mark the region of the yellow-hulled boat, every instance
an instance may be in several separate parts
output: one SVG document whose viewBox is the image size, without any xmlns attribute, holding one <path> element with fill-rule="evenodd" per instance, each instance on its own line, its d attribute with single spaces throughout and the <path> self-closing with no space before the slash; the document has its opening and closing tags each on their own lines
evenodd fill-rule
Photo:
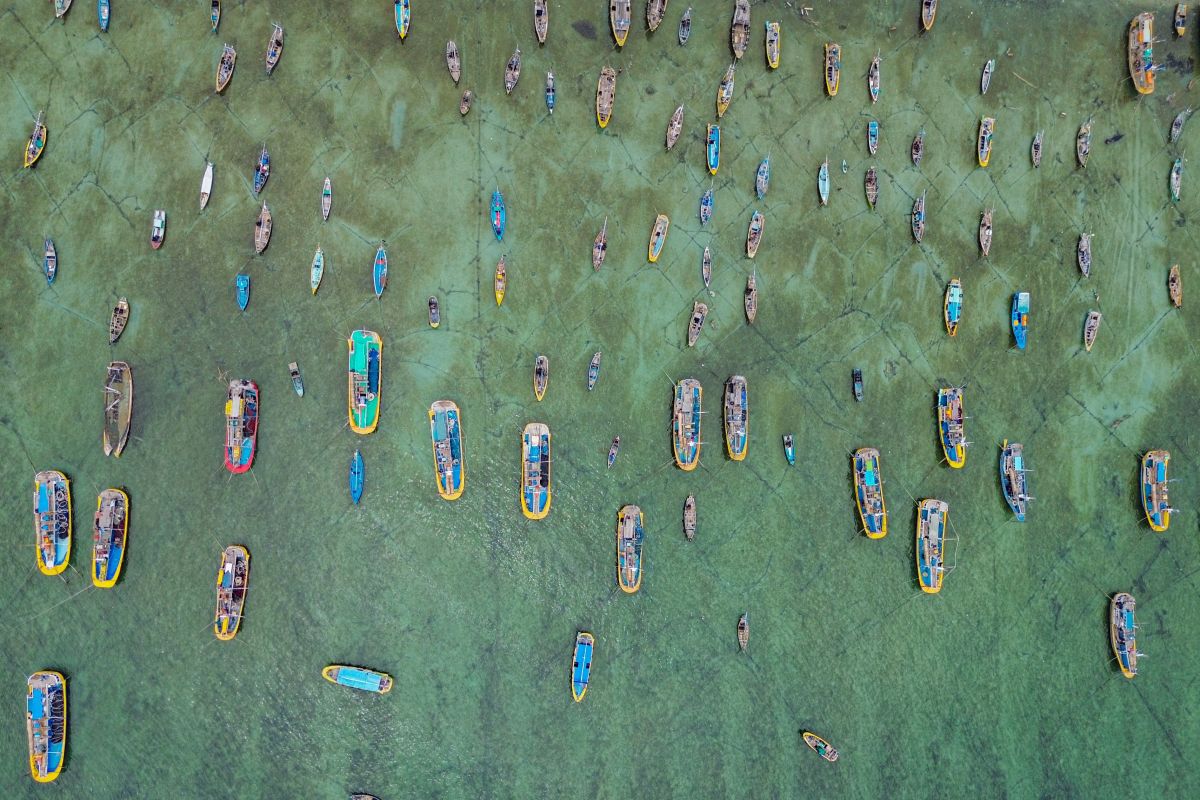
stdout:
<svg viewBox="0 0 1200 800">
<path fill-rule="evenodd" d="M 718 120 L 722 118 L 723 115 L 727 110 L 732 100 L 735 83 L 735 63 L 731 63 L 728 67 L 720 83 L 717 94 L 716 101 L 716 108 Z"/>
<path fill-rule="evenodd" d="M 521 502 L 524 516 L 533 520 L 540 520 L 548 515 L 552 501 L 551 480 L 551 434 L 548 426 L 543 423 L 530 423 L 525 426 L 522 436 L 522 479 Z"/>
<path fill-rule="evenodd" d="M 119 577 L 127 544 L 129 501 L 128 495 L 122 489 L 110 488 L 101 492 L 97 499 L 97 509 L 94 517 L 93 534 L 92 581 L 99 588 L 112 588 Z"/>
<path fill-rule="evenodd" d="M 501 306 L 505 296 L 507 283 L 506 274 L 506 256 L 502 255 L 497 264 L 495 272 L 494 287 L 494 293 L 497 306 Z"/>
<path fill-rule="evenodd" d="M 1170 459 L 1169 450 L 1151 450 L 1143 455 L 1141 463 L 1140 482 L 1143 508 L 1150 527 L 1157 532 L 1164 532 L 1169 528 L 1171 508 L 1169 504 L 1167 471 Z"/>
<path fill-rule="evenodd" d="M 1153 33 L 1154 15 L 1150 12 L 1143 12 L 1134 17 L 1129 24 L 1128 39 L 1128 68 L 1135 88 L 1139 94 L 1149 94 L 1154 92 L 1155 68 L 1152 61 L 1153 55 Z"/>
<path fill-rule="evenodd" d="M 916 528 L 916 569 L 921 589 L 926 593 L 937 593 L 941 589 L 944 571 L 944 544 L 948 515 L 948 503 L 935 499 L 924 499 L 919 502 L 919 510 Z"/>
<path fill-rule="evenodd" d="M 217 578 L 217 602 L 213 628 L 217 639 L 225 641 L 231 640 L 237 635 L 243 615 L 243 611 L 248 584 L 248 578 L 250 554 L 244 546 L 232 545 L 225 548 L 222 554 L 222 563 Z"/>
<path fill-rule="evenodd" d="M 616 80 L 617 76 L 613 67 L 605 66 L 602 70 L 598 79 L 596 97 L 596 115 L 598 124 L 601 129 L 605 128 L 610 121 L 615 103 Z"/>
<path fill-rule="evenodd" d="M 654 263 L 658 260 L 665 242 L 669 228 L 669 219 L 667 215 L 663 214 L 658 214 L 652 229 L 648 245 L 648 259 L 650 263 Z"/>
<path fill-rule="evenodd" d="M 734 375 L 729 378 L 725 385 L 724 408 L 724 428 L 727 454 L 732 461 L 741 461 L 745 459 L 748 449 L 748 402 L 747 383 L 744 376 Z"/>
<path fill-rule="evenodd" d="M 624 593 L 636 593 L 640 587 L 642 576 L 642 566 L 641 562 L 644 536 L 644 514 L 638 505 L 626 505 L 619 510 L 616 537 L 618 583 Z"/>
<path fill-rule="evenodd" d="M 65 760 L 67 729 L 66 684 L 65 677 L 57 671 L 43 670 L 30 675 L 27 681 L 26 724 L 30 768 L 33 779 L 40 783 L 51 783 L 59 776 Z"/>
<path fill-rule="evenodd" d="M 365 329 L 355 330 L 348 340 L 349 361 L 348 366 L 348 414 L 350 427 L 356 434 L 371 434 L 377 427 L 380 411 L 382 338 L 376 333 Z"/>
<path fill-rule="evenodd" d="M 440 400 L 433 403 L 429 410 L 429 415 L 437 490 L 442 499 L 453 501 L 461 496 L 465 487 L 465 463 L 461 427 L 461 413 L 458 406 L 451 400 Z"/>
<path fill-rule="evenodd" d="M 827 92 L 830 97 L 836 96 L 840 87 L 841 49 L 839 44 L 831 42 L 825 44 L 825 64 L 824 75 Z"/>
<path fill-rule="evenodd" d="M 985 117 L 981 119 L 979 127 L 977 141 L 977 157 L 980 167 L 986 168 L 990 162 L 990 157 L 992 150 L 992 140 L 995 124 L 995 119 L 991 117 Z"/>
<path fill-rule="evenodd" d="M 966 447 L 968 443 L 965 439 L 964 426 L 964 416 L 962 402 L 962 387 L 939 388 L 938 397 L 939 436 L 947 463 L 954 469 L 962 468 L 965 464 Z"/>
<path fill-rule="evenodd" d="M 33 517 L 35 532 L 35 549 L 38 568 L 44 575 L 57 575 L 65 571 L 69 562 L 72 528 L 72 512 L 70 492 L 70 482 L 64 473 L 56 470 L 46 470 L 37 473 L 34 478 Z"/>
<path fill-rule="evenodd" d="M 673 397 L 672 436 L 673 451 L 676 464 L 682 471 L 693 471 L 698 465 L 701 446 L 700 434 L 702 402 L 702 387 L 698 379 L 686 378 L 676 384 Z"/>
<path fill-rule="evenodd" d="M 632 4 L 630 0 L 610 0 L 610 23 L 615 42 L 618 47 L 624 47 L 631 25 Z"/>
<path fill-rule="evenodd" d="M 33 130 L 27 142 L 24 158 L 24 167 L 31 167 L 40 159 L 45 147 L 48 132 L 43 120 L 44 116 L 43 112 L 39 112 L 34 125 Z"/>
<path fill-rule="evenodd" d="M 887 532 L 887 515 L 882 486 L 879 450 L 868 447 L 857 450 L 853 456 L 854 477 L 856 501 L 866 536 L 873 539 L 883 538 Z"/>
<path fill-rule="evenodd" d="M 780 62 L 780 23 L 769 21 L 765 23 L 766 27 L 765 44 L 766 59 L 770 69 L 778 69 Z"/>
</svg>

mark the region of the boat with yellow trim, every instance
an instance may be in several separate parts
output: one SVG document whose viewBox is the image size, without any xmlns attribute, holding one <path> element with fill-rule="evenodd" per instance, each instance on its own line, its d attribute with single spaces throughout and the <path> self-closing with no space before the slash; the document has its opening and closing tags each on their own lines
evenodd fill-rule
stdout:
<svg viewBox="0 0 1200 800">
<path fill-rule="evenodd" d="M 765 38 L 765 50 L 767 63 L 770 69 L 774 70 L 778 68 L 780 63 L 780 22 L 767 21 L 765 24 L 766 31 Z"/>
<path fill-rule="evenodd" d="M 732 461 L 741 461 L 745 459 L 748 448 L 748 398 L 746 377 L 739 375 L 733 375 L 726 381 L 724 400 L 724 428 L 727 453 Z"/>
<path fill-rule="evenodd" d="M 1153 34 L 1154 16 L 1153 12 L 1143 12 L 1134 17 L 1129 24 L 1127 53 L 1129 71 L 1135 89 L 1141 94 L 1153 94 L 1156 68 L 1153 62 L 1153 49 L 1154 39 Z"/>
<path fill-rule="evenodd" d="M 225 641 L 232 640 L 237 635 L 243 616 L 243 611 L 248 584 L 250 554 L 245 547 L 238 545 L 231 545 L 223 549 L 221 567 L 216 580 L 217 594 L 217 602 L 213 628 L 217 639 Z"/>
<path fill-rule="evenodd" d="M 237 54 L 235 48 L 225 43 L 223 50 L 216 72 L 215 87 L 217 93 L 222 93 L 229 83 L 235 68 Z"/>
<path fill-rule="evenodd" d="M 40 158 L 44 150 L 48 132 L 44 120 L 44 112 L 39 111 L 25 149 L 24 160 L 24 167 L 28 168 L 34 166 Z"/>
<path fill-rule="evenodd" d="M 390 692 L 394 684 L 392 677 L 385 673 L 365 668 L 346 665 L 329 665 L 322 669 L 322 677 L 331 683 L 367 692 L 383 694 Z"/>
<path fill-rule="evenodd" d="M 601 71 L 597 84 L 596 99 L 596 116 L 599 127 L 605 129 L 611 118 L 615 103 L 616 80 L 617 76 L 615 70 L 609 66 L 604 66 Z"/>
<path fill-rule="evenodd" d="M 1126 592 L 1117 592 L 1110 601 L 1110 643 L 1122 673 L 1126 678 L 1133 679 L 1137 673 L 1137 660 L 1141 653 L 1137 650 L 1135 614 L 1136 602 L 1133 596 Z"/>
<path fill-rule="evenodd" d="M 364 329 L 353 331 L 348 340 L 348 414 L 350 427 L 356 434 L 371 434 L 377 427 L 380 410 L 382 340 L 378 333 Z"/>
<path fill-rule="evenodd" d="M 814 733 L 807 731 L 802 731 L 802 736 L 804 743 L 825 760 L 832 762 L 837 761 L 839 754 L 827 741 Z"/>
<path fill-rule="evenodd" d="M 952 337 L 956 335 L 961 319 L 963 299 L 963 289 L 959 279 L 953 278 L 947 286 L 944 298 L 944 320 L 947 333 Z"/>
<path fill-rule="evenodd" d="M 610 23 L 615 42 L 618 48 L 623 47 L 626 41 L 631 25 L 632 7 L 631 0 L 610 0 Z"/>
<path fill-rule="evenodd" d="M 883 538 L 887 532 L 887 516 L 880 473 L 880 452 L 875 448 L 866 447 L 858 449 L 853 456 L 854 478 L 856 502 L 865 533 L 869 538 L 876 539 Z"/>
<path fill-rule="evenodd" d="M 535 364 L 533 374 L 533 387 L 535 395 L 535 399 L 540 402 L 543 399 L 548 386 L 549 372 L 549 364 L 547 356 L 540 354 L 535 357 Z"/>
<path fill-rule="evenodd" d="M 921 5 L 921 22 L 924 31 L 929 31 L 935 22 L 937 10 L 938 0 L 922 0 Z"/>
<path fill-rule="evenodd" d="M 250 470 L 255 457 L 260 408 L 258 387 L 253 381 L 242 379 L 232 379 L 227 390 L 227 401 L 224 408 L 225 428 L 224 462 L 227 469 L 233 474 L 241 474 Z"/>
<path fill-rule="evenodd" d="M 654 223 L 650 237 L 648 247 L 648 259 L 650 263 L 656 263 L 664 246 L 669 228 L 669 217 L 665 214 L 658 214 Z"/>
<path fill-rule="evenodd" d="M 962 387 L 945 387 L 938 390 L 938 405 L 939 435 L 946 461 L 952 469 L 961 469 L 965 464 L 966 447 L 969 443 L 965 440 L 964 429 L 964 417 L 962 403 Z"/>
<path fill-rule="evenodd" d="M 530 423 L 525 426 L 522 436 L 522 482 L 521 503 L 524 516 L 533 520 L 540 520 L 548 515 L 552 501 L 551 482 L 551 434 L 548 426 L 543 423 Z"/>
<path fill-rule="evenodd" d="M 636 593 L 640 587 L 642 576 L 642 552 L 644 537 L 644 514 L 637 505 L 625 505 L 619 510 L 616 537 L 617 559 L 617 570 L 620 587 L 626 593 Z"/>
<path fill-rule="evenodd" d="M 444 500 L 453 501 L 461 496 L 465 487 L 465 465 L 461 427 L 461 413 L 459 407 L 451 400 L 439 400 L 431 404 L 428 414 L 430 423 L 435 476 L 438 493 Z"/>
<path fill-rule="evenodd" d="M 506 256 L 502 255 L 497 264 L 494 277 L 494 294 L 497 306 L 500 307 L 505 297 L 507 285 L 506 260 Z"/>
<path fill-rule="evenodd" d="M 839 44 L 829 41 L 825 46 L 825 58 L 824 77 L 828 96 L 833 97 L 837 95 L 840 86 L 841 48 Z"/>
<path fill-rule="evenodd" d="M 120 574 L 126 547 L 128 528 L 129 499 L 127 493 L 117 487 L 102 490 L 97 499 L 97 509 L 94 516 L 93 533 L 92 583 L 99 588 L 110 588 L 115 585 Z"/>
<path fill-rule="evenodd" d="M 581 631 L 577 633 L 573 656 L 572 673 L 572 695 L 575 702 L 580 702 L 586 694 L 590 677 L 590 671 L 594 646 L 594 636 L 588 632 Z"/>
<path fill-rule="evenodd" d="M 34 478 L 33 517 L 38 568 L 44 575 L 57 575 L 65 571 L 69 562 L 72 528 L 72 512 L 69 481 L 64 473 L 56 470 L 45 470 L 37 473 Z"/>
<path fill-rule="evenodd" d="M 65 759 L 67 732 L 67 706 L 66 681 L 62 673 L 50 670 L 41 670 L 30 675 L 27 680 L 26 724 L 30 771 L 34 781 L 41 783 L 51 783 L 60 775 Z"/>
<path fill-rule="evenodd" d="M 700 433 L 701 425 L 702 387 L 698 380 L 686 377 L 674 386 L 672 425 L 672 440 L 675 463 L 682 471 L 692 471 L 698 466 L 701 446 Z"/>
<path fill-rule="evenodd" d="M 736 63 L 731 63 L 728 67 L 720 83 L 717 94 L 716 103 L 717 116 L 719 121 L 727 110 L 732 100 L 735 82 L 735 73 Z"/>
<path fill-rule="evenodd" d="M 935 499 L 924 499 L 919 502 L 916 530 L 916 564 L 918 579 L 923 592 L 933 594 L 941 590 L 944 571 L 944 544 L 948 515 L 948 503 Z"/>
<path fill-rule="evenodd" d="M 1186 35 L 1186 23 L 1188 11 L 1188 3 L 1177 3 L 1173 17 L 1173 25 L 1176 35 L 1181 38 Z"/>
<path fill-rule="evenodd" d="M 979 127 L 977 141 L 977 159 L 980 167 L 986 168 L 990 162 L 990 157 L 992 149 L 992 140 L 995 124 L 995 119 L 991 117 L 982 117 Z"/>
<path fill-rule="evenodd" d="M 1169 450 L 1150 450 L 1143 455 L 1141 461 L 1140 479 L 1142 503 L 1147 520 L 1153 531 L 1164 532 L 1169 528 L 1171 508 L 1169 503 L 1167 474 L 1170 458 Z"/>
</svg>

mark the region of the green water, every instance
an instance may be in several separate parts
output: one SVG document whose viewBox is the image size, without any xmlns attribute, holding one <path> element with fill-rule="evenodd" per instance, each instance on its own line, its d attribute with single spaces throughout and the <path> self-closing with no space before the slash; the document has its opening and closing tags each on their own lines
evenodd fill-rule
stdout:
<svg viewBox="0 0 1200 800">
<path fill-rule="evenodd" d="M 1200 98 L 1188 89 L 1198 40 L 1173 38 L 1166 4 L 1158 11 L 1158 92 L 1137 100 L 1127 79 L 1123 31 L 1137 9 L 1122 3 L 946 3 L 931 35 L 916 35 L 916 1 L 867 3 L 757 3 L 724 132 L 714 223 L 699 227 L 696 201 L 708 184 L 702 137 L 727 62 L 730 2 L 697 1 L 689 46 L 674 40 L 684 0 L 671 1 L 663 28 L 647 37 L 640 2 L 625 50 L 614 53 L 601 0 L 554 0 L 548 45 L 537 47 L 529 4 L 416 0 L 409 41 L 397 42 L 386 3 L 230 3 L 214 37 L 204 1 L 138 6 L 115 0 L 111 33 L 101 35 L 84 0 L 59 24 L 46 3 L 22 0 L 2 8 L 0 114 L 7 168 L 1 171 L 0 507 L 12 557 L 1 564 L 0 794 L 15 798 L 384 797 L 1188 797 L 1200 792 L 1197 569 L 1193 307 L 1169 309 L 1166 268 L 1178 261 L 1194 299 L 1196 183 L 1189 165 L 1179 206 L 1167 199 L 1170 160 L 1193 150 L 1200 122 L 1190 122 L 1177 149 L 1165 144 L 1171 117 Z M 67 767 L 53 788 L 29 780 L 21 709 L 26 674 L 48 666 L 70 677 Z M 64 580 L 38 575 L 29 543 L 31 476 L 52 467 L 73 478 L 76 545 Z M 361 326 L 383 335 L 383 408 L 378 432 L 359 438 L 345 427 L 345 335 Z M 116 589 L 93 590 L 87 572 L 93 496 L 113 484 L 132 496 L 130 548 Z M 223 374 L 256 379 L 264 401 L 258 457 L 248 476 L 222 469 Z M 956 566 L 938 597 L 919 592 L 913 562 L 914 497 L 948 500 Z M 462 407 L 468 479 L 463 499 L 449 504 L 435 495 L 426 409 L 444 396 Z M 686 475 L 670 465 L 669 380 L 688 375 L 708 389 L 701 469 Z M 519 431 L 536 420 L 554 432 L 554 505 L 544 522 L 519 514 Z M 103 368 L 114 357 L 132 363 L 137 390 L 132 443 L 121 460 L 104 459 L 100 445 Z M 233 643 L 210 633 L 219 551 L 236 542 L 253 553 L 245 624 Z M 858 534 L 848 453 L 865 444 L 880 447 L 892 533 L 879 542 Z M 1167 535 L 1150 533 L 1136 499 L 1137 455 L 1151 446 L 1171 449 L 1175 516 Z M 1107 644 L 1107 596 L 1120 589 L 1136 594 L 1145 661 L 1135 682 L 1120 677 Z M 614 520 L 621 504 L 641 504 L 648 525 L 642 591 L 624 596 L 615 584 Z M 970 456 L 960 472 L 942 466 L 933 410 L 937 386 L 965 383 Z M 735 372 L 749 379 L 750 457 L 738 465 L 723 458 L 718 414 L 721 382 Z M 1026 524 L 1014 523 L 1000 493 L 995 464 L 1001 439 L 1024 442 L 1034 500 Z M 266 141 L 275 167 L 264 194 L 276 217 L 270 249 L 254 257 L 251 166 Z M 320 668 L 334 662 L 368 665 L 397 677 L 389 696 L 366 696 L 322 682 Z M 568 689 L 572 639 L 580 628 L 597 635 L 591 689 L 577 706 Z M 606 63 L 621 69 L 613 122 L 601 133 L 592 114 L 596 77 Z M 1014 290 L 1033 294 L 1029 350 L 1012 351 L 1007 309 Z M 46 109 L 50 143 L 36 170 L 19 169 L 20 148 L 38 109 Z M 965 320 L 955 340 L 941 326 L 942 289 L 952 276 L 966 287 Z M 821 44 L 840 41 L 845 69 L 839 97 L 823 96 Z M 370 266 L 378 239 L 388 240 L 392 282 L 380 302 L 371 293 Z M 783 19 L 783 65 L 769 73 L 761 50 L 765 18 Z M 974 132 L 983 113 L 998 119 L 991 167 L 974 165 Z M 118 295 L 130 297 L 133 321 L 116 347 L 106 345 L 107 314 Z M 222 41 L 238 46 L 238 68 L 224 96 L 211 90 Z M 367 461 L 363 505 L 350 505 L 345 470 L 356 446 Z M 273 20 L 286 25 L 286 52 L 270 79 L 261 62 Z M 673 219 L 662 259 L 646 264 L 645 245 L 657 211 Z M 497 244 L 485 216 L 496 185 L 508 200 L 509 232 Z M 844 754 L 830 766 L 800 744 L 800 728 L 819 731 Z M 1097 131 L 1088 169 L 1074 167 L 1074 133 L 1092 115 Z M 928 231 L 919 247 L 908 233 L 911 198 L 928 189 Z M 981 210 L 995 205 L 995 244 L 985 260 L 974 242 Z M 755 207 L 767 215 L 757 260 L 744 258 L 745 228 Z M 883 57 L 883 99 L 871 107 L 863 76 L 876 49 Z M 713 309 L 697 348 L 684 345 L 693 299 Z M 43 235 L 59 245 L 59 278 L 48 288 L 39 270 Z M 1090 355 L 1079 339 L 1097 290 L 1104 324 Z M 526 61 L 514 96 L 502 93 L 503 64 L 518 45 Z M 741 291 L 752 268 L 761 292 L 757 323 L 745 325 Z M 607 215 L 610 253 L 599 274 L 590 269 L 590 243 Z M 536 353 L 551 358 L 547 398 L 535 403 L 530 380 Z M 463 86 L 452 85 L 442 55 L 450 35 L 464 52 Z M 1079 232 L 1095 232 L 1092 278 L 1073 267 Z M 696 541 L 683 539 L 679 511 L 688 492 L 700 503 Z M 676 104 L 686 104 L 685 133 L 672 153 L 661 142 Z M 766 202 L 754 200 L 754 168 L 770 152 L 774 173 Z M 873 162 L 881 173 L 879 210 L 866 209 L 861 176 Z M 492 269 L 508 254 L 509 295 L 499 310 L 492 299 Z M 830 207 L 818 206 L 816 170 L 826 155 L 834 167 Z M 147 243 L 154 208 L 169 211 L 166 245 L 155 253 Z M 311 297 L 307 269 L 318 243 L 326 253 L 325 284 Z M 206 157 L 217 165 L 211 204 L 196 208 Z M 548 117 L 541 92 L 546 68 L 557 73 L 558 107 Z M 882 123 L 881 151 L 869 162 L 864 131 L 873 114 Z M 928 150 L 920 171 L 908 162 L 909 141 L 923 126 Z M 237 311 L 233 276 L 253 275 L 250 309 Z M 323 177 L 333 176 L 333 216 L 322 224 L 318 201 Z M 716 254 L 711 295 L 700 284 L 703 245 Z M 750 652 L 737 653 L 735 622 L 750 612 Z M 865 371 L 866 403 L 852 403 L 850 367 Z M 292 395 L 286 364 L 298 360 L 309 392 Z M 584 390 L 588 359 L 605 353 L 596 391 Z M 427 295 L 442 299 L 442 328 L 425 325 Z M 1044 128 L 1044 164 L 1032 170 L 1028 144 Z M 990 93 L 979 96 L 980 67 L 999 59 Z M 798 465 L 786 466 L 779 440 L 796 433 Z M 465 120 L 456 108 L 463 87 L 478 97 Z M 624 445 L 611 472 L 604 454 L 617 433 Z"/>
</svg>

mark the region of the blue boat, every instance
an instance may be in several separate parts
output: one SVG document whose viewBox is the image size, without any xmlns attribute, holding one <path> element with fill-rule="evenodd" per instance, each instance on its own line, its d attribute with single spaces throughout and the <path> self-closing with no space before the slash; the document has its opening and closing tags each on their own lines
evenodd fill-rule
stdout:
<svg viewBox="0 0 1200 800">
<path fill-rule="evenodd" d="M 707 163 L 710 174 L 715 175 L 719 167 L 720 157 L 720 129 L 718 125 L 712 124 L 707 125 L 706 146 Z"/>
<path fill-rule="evenodd" d="M 497 239 L 502 241 L 505 228 L 506 218 L 506 210 L 504 200 L 502 195 L 497 188 L 492 195 L 490 211 L 492 226 Z"/>
<path fill-rule="evenodd" d="M 349 482 L 351 498 L 354 503 L 358 504 L 361 498 L 364 486 L 364 463 L 360 451 L 356 450 L 351 461 L 349 471 Z"/>
<path fill-rule="evenodd" d="M 787 434 L 783 436 L 783 444 L 785 453 L 785 457 L 789 465 L 794 466 L 795 464 L 794 438 L 792 434 Z"/>
<path fill-rule="evenodd" d="M 37 473 L 34 478 L 33 513 L 37 566 L 44 575 L 57 575 L 65 571 L 68 565 L 71 544 L 72 518 L 70 483 L 64 473 L 56 470 L 46 470 Z"/>
<path fill-rule="evenodd" d="M 387 278 L 388 266 L 385 242 L 381 241 L 381 243 L 377 250 L 373 265 L 373 281 L 374 291 L 377 297 L 381 296 L 387 284 Z"/>
<path fill-rule="evenodd" d="M 67 733 L 66 684 L 65 678 L 60 672 L 45 670 L 30 675 L 27 681 L 26 724 L 29 747 L 29 764 L 33 779 L 40 783 L 53 782 L 59 775 L 64 765 Z"/>
<path fill-rule="evenodd" d="M 1018 292 L 1013 295 L 1011 318 L 1014 338 L 1017 349 L 1024 350 L 1026 346 L 1028 322 L 1028 316 L 1030 308 L 1030 294 L 1026 292 Z"/>
<path fill-rule="evenodd" d="M 465 487 L 465 472 L 460 409 L 453 401 L 447 400 L 434 401 L 429 410 L 429 416 L 437 489 L 442 498 L 449 501 L 457 500 L 462 494 Z"/>
<path fill-rule="evenodd" d="M 44 242 L 44 252 L 43 271 L 49 286 L 55 279 L 57 271 L 57 258 L 56 249 L 51 238 L 46 238 Z"/>
<path fill-rule="evenodd" d="M 868 150 L 871 155 L 875 155 L 878 149 L 879 137 L 879 122 L 873 119 L 869 121 L 868 130 Z"/>
<path fill-rule="evenodd" d="M 253 190 L 256 195 L 260 193 L 265 186 L 270 174 L 270 157 L 265 144 L 264 145 L 257 163 L 253 180 Z"/>
<path fill-rule="evenodd" d="M 396 30 L 401 41 L 405 40 L 409 30 L 411 15 L 410 0 L 394 0 L 394 13 Z"/>
<path fill-rule="evenodd" d="M 594 644 L 594 637 L 589 632 L 578 632 L 573 656 L 572 675 L 572 694 L 575 702 L 580 702 L 585 695 L 588 687 Z"/>
<path fill-rule="evenodd" d="M 556 94 L 555 89 L 555 82 L 554 73 L 548 71 L 547 75 L 545 93 L 546 104 L 550 114 L 553 114 L 555 103 Z"/>
<path fill-rule="evenodd" d="M 343 665 L 329 665 L 322 670 L 322 676 L 329 682 L 367 692 L 386 694 L 392 689 L 394 682 L 390 675 L 365 668 Z"/>
<path fill-rule="evenodd" d="M 705 225 L 711 220 L 714 209 L 714 189 L 711 187 L 702 194 L 699 207 L 699 214 L 701 225 Z"/>
<path fill-rule="evenodd" d="M 999 466 L 1000 476 L 1004 498 L 1018 521 L 1024 522 L 1028 501 L 1034 498 L 1028 494 L 1023 454 L 1023 445 L 1019 443 L 1011 443 L 1006 439 L 1002 442 Z"/>
<path fill-rule="evenodd" d="M 99 27 L 102 32 L 107 32 L 109 25 L 111 8 L 109 0 L 97 0 L 97 10 Z"/>
<path fill-rule="evenodd" d="M 544 519 L 549 512 L 552 500 L 551 479 L 551 435 L 548 426 L 542 423 L 530 423 L 525 426 L 522 436 L 522 493 L 521 497 L 522 511 L 526 518 L 536 520 Z"/>
<path fill-rule="evenodd" d="M 244 311 L 248 305 L 250 293 L 250 275 L 243 273 L 239 273 L 236 277 L 236 289 L 237 303 L 240 309 Z"/>
</svg>

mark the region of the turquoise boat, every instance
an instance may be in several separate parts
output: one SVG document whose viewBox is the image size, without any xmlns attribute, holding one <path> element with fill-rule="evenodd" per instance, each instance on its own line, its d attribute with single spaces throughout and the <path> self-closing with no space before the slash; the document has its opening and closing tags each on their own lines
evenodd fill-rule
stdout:
<svg viewBox="0 0 1200 800">
<path fill-rule="evenodd" d="M 502 241 L 506 222 L 506 209 L 504 200 L 502 195 L 497 187 L 492 196 L 490 210 L 493 230 L 498 241 Z"/>
<path fill-rule="evenodd" d="M 394 682 L 390 675 L 364 668 L 342 665 L 329 665 L 322 670 L 322 676 L 329 682 L 355 689 L 374 693 L 385 694 L 392 689 Z"/>
<path fill-rule="evenodd" d="M 55 470 L 46 470 L 37 473 L 34 478 L 33 517 L 38 568 L 45 575 L 58 575 L 67 569 L 69 559 L 72 529 L 72 515 L 69 480 L 62 472 Z"/>
<path fill-rule="evenodd" d="M 362 495 L 364 486 L 364 463 L 360 451 L 356 450 L 351 460 L 349 472 L 349 484 L 352 501 L 358 505 Z"/>
<path fill-rule="evenodd" d="M 879 137 L 879 122 L 873 119 L 869 121 L 868 130 L 868 150 L 871 155 L 875 155 L 878 149 Z"/>
<path fill-rule="evenodd" d="M 588 687 L 594 644 L 594 637 L 589 632 L 578 632 L 573 656 L 572 673 L 572 694 L 575 702 L 580 702 L 585 695 Z"/>
<path fill-rule="evenodd" d="M 396 30 L 401 41 L 405 40 L 409 30 L 411 18 L 410 0 L 394 0 L 394 13 Z"/>
<path fill-rule="evenodd" d="M 102 32 L 107 32 L 109 26 L 111 9 L 109 0 L 97 0 L 97 10 L 99 27 Z"/>
<path fill-rule="evenodd" d="M 373 265 L 373 284 L 375 295 L 380 298 L 387 284 L 388 263 L 385 246 L 385 242 L 381 241 L 381 243 L 377 250 Z"/>
<path fill-rule="evenodd" d="M 706 149 L 707 163 L 710 174 L 715 175 L 718 171 L 720 159 L 720 129 L 718 125 L 712 124 L 707 125 L 706 144 Z"/>
<path fill-rule="evenodd" d="M 236 292 L 237 304 L 242 311 L 245 311 L 248 305 L 250 293 L 250 275 L 243 273 L 239 273 L 236 277 Z"/>
<path fill-rule="evenodd" d="M 1028 321 L 1028 316 L 1030 308 L 1030 294 L 1026 292 L 1018 292 L 1013 295 L 1011 314 L 1011 321 L 1016 348 L 1022 350 L 1026 349 Z"/>
</svg>

